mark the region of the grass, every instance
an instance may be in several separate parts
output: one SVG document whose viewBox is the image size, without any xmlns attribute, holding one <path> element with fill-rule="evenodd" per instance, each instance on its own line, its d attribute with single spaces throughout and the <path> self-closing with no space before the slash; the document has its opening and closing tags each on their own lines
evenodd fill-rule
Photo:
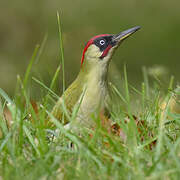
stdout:
<svg viewBox="0 0 180 180">
<path fill-rule="evenodd" d="M 39 80 L 31 75 L 32 68 L 35 62 L 37 62 L 42 52 L 42 47 L 37 46 L 31 59 L 24 78 L 17 76 L 17 85 L 14 97 L 12 99 L 0 88 L 1 103 L 0 104 L 0 126 L 2 133 L 0 140 L 0 179 L 99 179 L 178 179 L 180 175 L 180 114 L 176 113 L 172 110 L 172 101 L 174 97 L 180 95 L 178 91 L 173 89 L 173 79 L 172 77 L 165 94 L 162 96 L 162 91 L 156 80 L 150 88 L 147 71 L 143 68 L 144 81 L 141 90 L 137 90 L 129 84 L 126 72 L 126 68 L 124 68 L 124 79 L 125 95 L 122 95 L 115 86 L 111 84 L 114 95 L 119 102 L 123 102 L 123 108 L 121 108 L 122 104 L 117 104 L 111 111 L 112 120 L 122 128 L 117 130 L 116 135 L 112 133 L 108 133 L 107 129 L 101 126 L 99 117 L 92 117 L 97 123 L 97 127 L 94 131 L 85 129 L 80 136 L 65 129 L 63 125 L 52 116 L 50 112 L 50 104 L 56 102 L 59 97 L 54 93 L 53 89 L 60 71 L 60 67 L 57 68 L 51 83 L 49 87 Z M 38 83 L 40 89 L 46 90 L 47 95 L 38 102 L 32 102 L 29 90 L 31 79 Z M 139 101 L 136 105 L 139 108 L 135 118 L 132 103 L 131 90 L 137 94 Z M 60 134 L 44 124 L 48 114 L 51 118 L 52 122 Z M 67 115 L 70 119 L 74 120 L 79 107 L 75 107 L 72 117 L 68 114 L 64 106 L 64 115 Z M 11 128 L 7 119 L 8 111 L 12 114 Z M 62 53 L 62 68 L 64 70 L 64 58 Z M 61 30 L 59 29 L 61 47 L 62 43 Z M 123 136 L 118 134 L 123 132 Z M 60 52 L 63 53 L 63 47 Z M 58 17 L 58 25 L 60 22 Z M 63 88 L 65 83 L 63 80 Z"/>
</svg>

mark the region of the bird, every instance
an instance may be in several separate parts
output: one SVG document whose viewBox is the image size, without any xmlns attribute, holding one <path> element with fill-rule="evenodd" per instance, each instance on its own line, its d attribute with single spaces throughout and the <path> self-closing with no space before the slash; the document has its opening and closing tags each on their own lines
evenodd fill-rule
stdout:
<svg viewBox="0 0 180 180">
<path fill-rule="evenodd" d="M 107 108 L 110 101 L 110 97 L 108 81 L 108 73 L 109 65 L 111 61 L 113 55 L 116 50 L 124 40 L 133 34 L 140 29 L 140 26 L 135 26 L 135 27 L 128 29 L 117 34 L 105 34 L 97 35 L 91 38 L 86 44 L 83 51 L 81 61 L 81 65 L 79 73 L 76 78 L 68 88 L 64 92 L 52 109 L 51 114 L 58 120 L 62 122 L 64 118 L 64 124 L 68 123 L 68 127 L 76 130 L 81 127 L 92 128 L 95 126 L 95 122 L 93 120 L 92 115 L 101 113 L 103 118 L 104 117 L 108 116 L 108 112 Z M 76 117 L 73 122 L 69 122 L 69 120 L 65 115 L 62 119 L 64 113 L 63 112 L 63 105 L 67 109 L 69 114 L 71 115 L 75 106 L 78 107 L 78 111 Z"/>
</svg>

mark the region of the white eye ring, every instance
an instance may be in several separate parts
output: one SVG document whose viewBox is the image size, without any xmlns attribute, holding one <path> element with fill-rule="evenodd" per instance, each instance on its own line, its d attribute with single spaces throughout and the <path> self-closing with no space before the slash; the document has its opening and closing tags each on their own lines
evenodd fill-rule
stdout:
<svg viewBox="0 0 180 180">
<path fill-rule="evenodd" d="M 100 42 L 100 45 L 104 45 L 105 43 L 105 41 L 104 40 L 100 40 L 99 44 Z"/>
</svg>

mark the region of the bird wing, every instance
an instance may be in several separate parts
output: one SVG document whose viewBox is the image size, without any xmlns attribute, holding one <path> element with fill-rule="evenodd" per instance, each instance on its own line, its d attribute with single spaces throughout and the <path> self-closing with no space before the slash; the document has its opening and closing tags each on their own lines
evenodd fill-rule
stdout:
<svg viewBox="0 0 180 180">
<path fill-rule="evenodd" d="M 83 84 L 79 81 L 75 80 L 67 89 L 57 102 L 53 108 L 52 112 L 51 112 L 54 117 L 58 120 L 62 122 L 62 118 L 64 113 L 63 107 L 62 105 L 64 100 L 65 107 L 68 113 L 71 115 L 72 112 L 75 105 L 78 101 L 80 97 L 83 92 Z M 64 118 L 64 124 L 68 123 L 69 121 L 65 115 Z"/>
</svg>

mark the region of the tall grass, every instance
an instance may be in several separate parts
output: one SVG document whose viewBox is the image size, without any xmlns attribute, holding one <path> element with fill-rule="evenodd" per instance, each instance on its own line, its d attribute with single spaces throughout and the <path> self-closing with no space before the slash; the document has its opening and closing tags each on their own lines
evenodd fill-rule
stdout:
<svg viewBox="0 0 180 180">
<path fill-rule="evenodd" d="M 0 178 L 5 179 L 178 179 L 180 175 L 180 136 L 180 115 L 172 112 L 170 107 L 171 101 L 175 94 L 180 95 L 172 88 L 173 78 L 165 95 L 163 97 L 159 86 L 155 85 L 150 87 L 147 73 L 145 68 L 143 69 L 144 81 L 142 84 L 142 90 L 137 90 L 129 84 L 125 66 L 124 71 L 124 85 L 125 96 L 123 96 L 115 86 L 111 85 L 113 92 L 119 100 L 119 102 L 124 102 L 124 109 L 119 109 L 121 103 L 117 104 L 116 110 L 111 110 L 111 118 L 121 129 L 117 130 L 116 135 L 108 132 L 108 130 L 101 126 L 99 117 L 93 117 L 98 127 L 94 130 L 90 130 L 84 129 L 80 137 L 66 129 L 50 112 L 49 103 L 56 102 L 59 96 L 54 93 L 53 88 L 60 71 L 60 66 L 55 72 L 49 87 L 35 77 L 32 77 L 31 71 L 35 62 L 40 58 L 39 53 L 42 53 L 42 49 L 38 47 L 35 50 L 31 59 L 24 78 L 17 76 L 17 86 L 14 97 L 10 98 L 1 88 L 0 93 L 1 98 L 0 105 L 0 126 L 2 134 L 0 141 Z M 39 88 L 47 91 L 47 95 L 34 104 L 31 100 L 31 92 L 29 92 L 30 83 L 32 78 L 39 84 Z M 138 113 L 134 116 L 133 111 L 131 91 L 136 92 L 140 101 L 136 105 L 139 109 Z M 51 121 L 60 133 L 58 134 L 50 127 L 46 127 L 46 122 L 47 116 L 51 117 Z M 69 116 L 70 120 L 74 120 L 79 107 L 75 107 L 72 116 L 66 113 L 66 107 L 64 107 L 64 114 Z M 61 28 L 59 29 L 60 35 L 61 53 L 63 53 Z M 8 120 L 7 116 L 10 112 L 12 120 Z M 163 101 L 165 104 L 164 108 L 160 107 Z M 64 69 L 63 60 L 61 64 L 64 73 Z M 58 24 L 60 25 L 59 14 L 58 16 Z M 65 83 L 63 80 L 63 85 L 65 88 Z"/>
</svg>

